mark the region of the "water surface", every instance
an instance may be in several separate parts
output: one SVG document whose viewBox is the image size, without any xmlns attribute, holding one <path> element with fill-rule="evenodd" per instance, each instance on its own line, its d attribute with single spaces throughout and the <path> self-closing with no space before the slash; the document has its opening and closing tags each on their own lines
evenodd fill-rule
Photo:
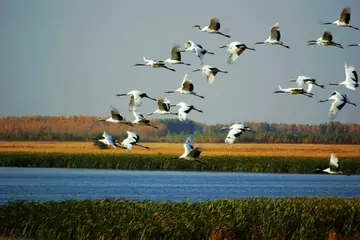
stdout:
<svg viewBox="0 0 360 240">
<path fill-rule="evenodd" d="M 230 199 L 254 197 L 269 197 L 273 198 L 290 197 L 325 197 L 360 198 L 360 176 L 356 175 L 351 176 L 333 175 L 299 174 L 279 174 L 245 173 L 161 171 L 138 171 L 116 170 L 72 169 L 48 168 L 0 168 L 0 205 L 10 200 L 34 200 L 47 201 L 52 200 L 122 198 L 145 200 L 158 200 L 163 201 L 168 200 L 180 202 L 185 200 L 202 201 L 221 199 Z"/>
</svg>

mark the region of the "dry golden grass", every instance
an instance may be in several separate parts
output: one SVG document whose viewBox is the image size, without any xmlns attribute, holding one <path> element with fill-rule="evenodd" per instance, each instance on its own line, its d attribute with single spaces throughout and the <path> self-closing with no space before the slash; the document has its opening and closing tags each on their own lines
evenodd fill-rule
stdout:
<svg viewBox="0 0 360 240">
<path fill-rule="evenodd" d="M 287 156 L 310 157 L 329 157 L 330 153 L 332 152 L 336 153 L 338 157 L 360 157 L 360 145 L 330 145 L 308 144 L 235 144 L 231 145 L 223 144 L 205 143 L 200 145 L 203 149 L 203 156 L 210 155 L 214 156 L 219 155 L 224 155 L 255 156 Z M 4 141 L 0 143 L 0 152 L 50 152 L 73 153 L 105 153 L 130 154 L 122 149 L 108 149 L 102 150 L 94 146 L 92 142 L 55 142 L 51 141 L 47 142 L 42 141 L 40 142 L 16 142 L 18 141 L 10 142 Z M 146 146 L 150 147 L 150 150 L 140 148 L 135 146 L 132 152 L 134 154 L 166 154 L 181 155 L 183 152 L 183 144 L 179 143 L 142 143 Z"/>
</svg>

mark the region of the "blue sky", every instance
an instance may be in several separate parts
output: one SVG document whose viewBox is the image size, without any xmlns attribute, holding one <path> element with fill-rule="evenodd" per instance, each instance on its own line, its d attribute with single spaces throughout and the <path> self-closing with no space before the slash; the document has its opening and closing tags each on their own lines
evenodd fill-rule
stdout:
<svg viewBox="0 0 360 240">
<path fill-rule="evenodd" d="M 331 103 L 317 103 L 316 100 L 327 98 L 334 89 L 344 93 L 359 106 L 346 105 L 335 119 L 342 122 L 360 122 L 360 90 L 354 91 L 339 86 L 330 86 L 324 89 L 313 87 L 315 99 L 299 96 L 273 94 L 280 84 L 283 88 L 296 86 L 288 80 L 299 75 L 314 77 L 321 84 L 344 81 L 345 77 L 344 66 L 345 62 L 360 70 L 360 47 L 340 49 L 332 47 L 306 46 L 306 41 L 319 38 L 325 30 L 331 30 L 336 42 L 343 44 L 360 43 L 360 31 L 332 26 L 321 26 L 319 21 L 336 21 L 343 7 L 347 5 L 352 7 L 352 25 L 360 27 L 360 2 L 356 0 L 329 1 L 323 0 L 312 1 L 308 0 L 241 1 L 229 0 L 222 4 L 218 1 L 156 1 L 72 0 L 53 1 L 45 0 L 22 1 L 18 0 L 2 0 L 0 4 L 0 72 L 1 85 L 0 92 L 0 116 L 53 115 L 88 115 L 105 116 L 109 114 L 109 106 L 113 105 L 128 119 L 134 118 L 127 110 L 128 98 L 116 97 L 115 93 L 123 93 L 133 90 L 140 90 L 155 98 L 167 96 L 174 104 L 183 101 L 202 109 L 204 113 L 193 112 L 189 115 L 190 119 L 211 124 L 248 121 L 259 121 L 312 124 L 328 122 L 328 111 Z M 191 67 L 181 65 L 175 66 L 176 72 L 160 69 L 132 67 L 136 63 L 141 63 L 143 57 L 160 60 L 168 58 L 173 44 L 183 45 L 188 40 L 193 40 L 216 54 L 205 56 L 204 62 L 229 72 L 229 74 L 219 74 L 213 84 L 209 85 L 199 71 L 193 74 L 192 69 L 201 67 L 198 58 L 193 53 L 183 53 L 183 60 L 192 64 Z M 240 41 L 257 50 L 243 53 L 233 65 L 227 65 L 227 50 L 217 48 L 232 41 Z M 200 95 L 204 95 L 205 99 L 183 95 L 165 95 L 164 91 L 178 88 L 186 72 Z M 212 16 L 218 17 L 222 23 L 221 30 L 231 35 L 231 39 L 201 32 L 191 27 L 196 24 L 206 26 Z M 270 28 L 278 21 L 284 43 L 290 45 L 290 49 L 268 45 L 254 45 L 258 41 L 263 41 L 268 37 Z M 157 107 L 155 102 L 145 99 L 139 111 L 146 113 L 154 111 Z M 151 116 L 155 118 L 171 118 L 175 116 Z"/>
</svg>

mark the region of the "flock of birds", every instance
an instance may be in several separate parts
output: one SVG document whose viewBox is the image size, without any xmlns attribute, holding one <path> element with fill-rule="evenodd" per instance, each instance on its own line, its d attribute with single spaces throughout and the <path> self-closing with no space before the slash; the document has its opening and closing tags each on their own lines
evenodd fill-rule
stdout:
<svg viewBox="0 0 360 240">
<path fill-rule="evenodd" d="M 152 127 L 158 129 L 144 115 L 136 109 L 142 105 L 142 100 L 146 98 L 157 102 L 158 108 L 147 116 L 156 114 L 165 115 L 176 115 L 180 121 L 186 120 L 188 115 L 191 111 L 204 112 L 192 105 L 183 102 L 173 105 L 168 98 L 162 98 L 156 99 L 149 96 L 144 92 L 133 90 L 129 92 L 117 94 L 116 96 L 129 96 L 128 109 L 134 114 L 134 121 L 128 121 L 121 115 L 117 109 L 112 106 L 110 110 L 111 115 L 109 118 L 99 119 L 98 122 L 120 123 L 131 126 L 138 125 L 143 125 Z M 184 65 L 191 66 L 182 60 L 181 52 L 193 52 L 199 59 L 202 67 L 192 71 L 195 72 L 200 71 L 204 76 L 209 84 L 212 84 L 219 73 L 225 74 L 229 73 L 211 65 L 204 65 L 204 56 L 207 54 L 215 54 L 207 50 L 201 45 L 189 40 L 184 45 L 184 50 L 178 45 L 173 46 L 169 58 L 162 61 L 153 60 L 143 57 L 144 63 L 138 63 L 133 66 L 143 66 L 155 68 L 161 68 L 175 72 L 176 70 L 167 65 Z M 273 93 L 285 93 L 293 95 L 302 95 L 313 98 L 312 90 L 314 85 L 323 89 L 326 87 L 318 83 L 315 78 L 304 76 L 298 76 L 297 79 L 291 79 L 290 82 L 295 82 L 298 87 L 283 88 L 279 85 L 279 89 Z M 140 139 L 139 134 L 133 131 L 127 131 L 127 138 L 120 143 L 112 138 L 106 131 L 102 136 L 98 141 L 115 148 L 119 147 L 131 151 L 133 145 L 148 148 L 139 143 Z M 338 113 L 346 104 L 357 105 L 350 101 L 346 94 L 337 91 L 333 91 L 330 97 L 319 102 L 333 101 L 329 111 L 329 118 L 334 119 Z M 218 48 L 227 48 L 228 55 L 227 64 L 234 64 L 238 57 L 246 50 L 256 51 L 245 44 L 237 41 L 234 41 L 226 45 L 221 46 Z M 358 76 L 354 66 L 350 66 L 345 63 L 345 80 L 341 82 L 327 84 L 342 86 L 355 91 L 358 87 Z M 185 73 L 180 87 L 175 90 L 170 90 L 163 92 L 167 94 L 173 94 L 177 93 L 185 95 L 193 95 L 204 99 L 204 96 L 200 95 L 194 91 L 194 85 Z M 248 131 L 253 132 L 248 126 L 236 123 L 229 127 L 220 128 L 223 130 L 227 129 L 228 133 L 224 143 L 231 144 L 243 133 Z M 192 137 L 191 136 L 186 139 L 184 146 L 184 153 L 178 158 L 198 161 L 202 149 L 199 147 L 194 148 Z M 270 28 L 270 36 L 264 41 L 255 43 L 256 45 L 263 44 L 278 45 L 288 49 L 291 47 L 284 44 L 281 40 L 280 25 L 277 23 Z M 351 11 L 350 7 L 345 7 L 342 11 L 339 19 L 333 22 L 326 22 L 321 24 L 325 25 L 332 24 L 341 27 L 348 27 L 359 31 L 360 29 L 350 24 Z M 332 33 L 326 30 L 321 37 L 316 40 L 309 40 L 306 45 L 332 46 L 340 48 L 344 48 L 341 44 L 334 42 Z M 220 35 L 230 39 L 230 36 L 221 32 L 219 19 L 212 17 L 208 26 L 202 28 L 198 25 L 193 26 L 193 28 L 198 28 L 200 32 Z M 171 112 L 171 107 L 178 107 L 178 112 Z M 360 46 L 360 44 L 351 44 L 346 47 Z M 307 89 L 303 88 L 304 83 L 308 85 Z M 331 154 L 331 159 L 335 158 L 335 154 Z M 323 172 L 332 173 L 329 169 Z M 334 165 L 334 160 L 331 160 L 331 165 Z"/>
</svg>

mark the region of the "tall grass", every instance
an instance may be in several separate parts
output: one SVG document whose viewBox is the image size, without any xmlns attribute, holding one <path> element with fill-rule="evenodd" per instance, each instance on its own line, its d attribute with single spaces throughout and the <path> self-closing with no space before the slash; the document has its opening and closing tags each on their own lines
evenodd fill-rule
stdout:
<svg viewBox="0 0 360 240">
<path fill-rule="evenodd" d="M 237 156 L 205 156 L 200 159 L 208 165 L 202 165 L 192 161 L 176 159 L 171 161 L 172 155 L 154 155 L 116 154 L 67 153 L 42 153 L 4 152 L 0 154 L 0 166 L 5 167 L 26 167 L 67 168 L 90 168 L 136 170 L 173 170 L 196 171 L 226 171 L 249 172 L 289 173 L 310 173 L 317 167 L 325 168 L 329 166 L 329 158 L 271 157 Z M 354 174 L 360 174 L 360 158 L 341 158 L 341 164 L 344 171 Z"/>
<path fill-rule="evenodd" d="M 282 199 L 272 199 L 260 198 L 258 199 L 232 200 L 220 200 L 200 203 L 184 202 L 180 203 L 143 201 L 117 200 L 97 200 L 50 202 L 45 203 L 29 202 L 14 202 L 0 206 L 0 235 L 42 239 L 113 239 L 174 239 L 178 240 L 185 239 L 279 239 L 326 239 L 330 235 L 343 239 L 350 236 L 360 238 L 360 200 L 330 199 L 308 199 L 304 198 Z"/>
</svg>

